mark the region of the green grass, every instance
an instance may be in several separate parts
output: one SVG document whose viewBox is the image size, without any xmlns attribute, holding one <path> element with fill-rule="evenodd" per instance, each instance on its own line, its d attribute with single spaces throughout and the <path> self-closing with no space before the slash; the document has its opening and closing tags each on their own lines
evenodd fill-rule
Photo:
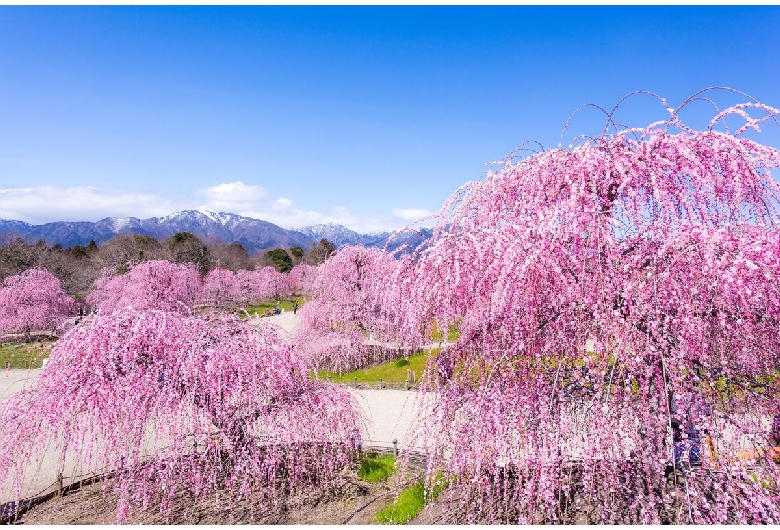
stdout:
<svg viewBox="0 0 780 530">
<path fill-rule="evenodd" d="M 412 520 L 422 510 L 426 503 L 436 499 L 441 492 L 444 486 L 444 482 L 440 471 L 434 480 L 434 486 L 432 490 L 428 492 L 428 497 L 426 500 L 426 492 L 423 480 L 420 480 L 408 488 L 401 491 L 398 498 L 393 503 L 379 511 L 376 515 L 377 520 L 383 524 L 405 524 Z"/>
<path fill-rule="evenodd" d="M 6 362 L 10 362 L 10 367 L 14 369 L 41 368 L 43 359 L 48 358 L 50 351 L 50 346 L 53 341 L 46 341 L 44 342 L 20 343 L 11 343 L 3 345 L 0 349 L 0 369 L 5 369 Z"/>
<path fill-rule="evenodd" d="M 395 467 L 395 458 L 391 455 L 378 455 L 374 453 L 368 453 L 362 458 L 360 468 L 357 473 L 362 479 L 368 482 L 374 483 L 386 480 L 393 472 Z"/>
<path fill-rule="evenodd" d="M 415 371 L 418 381 L 428 360 L 429 352 L 409 356 L 408 361 L 405 359 L 395 360 L 372 367 L 345 373 L 340 375 L 335 372 L 319 371 L 317 376 L 321 379 L 326 379 L 329 375 L 334 383 L 354 383 L 356 378 L 358 383 L 378 383 L 380 378 L 384 383 L 404 383 L 407 379 L 407 370 Z M 430 352 L 435 354 L 439 350 L 435 349 Z"/>
<path fill-rule="evenodd" d="M 448 327 L 447 341 L 452 342 L 457 341 L 460 335 L 458 327 L 454 324 L 450 324 Z M 441 330 L 440 331 L 438 327 L 434 322 L 434 325 L 431 336 L 432 340 L 437 341 L 441 341 L 443 337 Z"/>
<path fill-rule="evenodd" d="M 285 310 L 285 312 L 289 311 L 293 311 L 293 302 L 297 299 L 299 308 L 304 304 L 304 298 L 298 297 L 300 298 L 284 299 L 278 304 L 274 301 L 268 301 L 260 304 L 247 306 L 246 310 L 251 316 L 257 313 L 262 314 L 268 309 L 272 310 L 278 305 L 279 308 Z M 241 312 L 242 316 L 243 312 Z"/>
</svg>

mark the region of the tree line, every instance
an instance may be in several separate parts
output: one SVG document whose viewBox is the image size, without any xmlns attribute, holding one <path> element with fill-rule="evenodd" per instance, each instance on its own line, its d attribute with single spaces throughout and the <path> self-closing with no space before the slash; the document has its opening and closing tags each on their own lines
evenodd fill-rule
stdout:
<svg viewBox="0 0 780 530">
<path fill-rule="evenodd" d="M 280 272 L 287 273 L 298 263 L 306 263 L 315 266 L 325 261 L 335 250 L 335 246 L 325 238 L 305 249 L 299 246 L 274 248 L 250 255 L 240 242 L 229 243 L 208 239 L 202 239 L 189 232 L 179 232 L 168 238 L 160 240 L 152 236 L 137 234 L 115 236 L 99 246 L 92 240 L 86 245 L 77 245 L 67 248 L 59 244 L 49 245 L 42 240 L 31 242 L 18 237 L 8 236 L 0 242 L 0 281 L 32 268 L 40 268 L 48 271 L 60 280 L 64 289 L 78 300 L 84 300 L 103 269 L 109 268 L 119 274 L 126 272 L 130 263 L 152 260 L 167 260 L 177 263 L 194 263 L 200 275 L 205 275 L 217 266 L 235 272 L 239 270 L 253 270 L 259 267 L 271 266 Z"/>
</svg>

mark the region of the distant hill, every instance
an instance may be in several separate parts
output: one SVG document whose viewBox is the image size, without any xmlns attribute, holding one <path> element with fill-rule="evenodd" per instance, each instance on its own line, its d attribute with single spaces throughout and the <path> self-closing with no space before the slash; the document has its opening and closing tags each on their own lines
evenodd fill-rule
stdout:
<svg viewBox="0 0 780 530">
<path fill-rule="evenodd" d="M 161 217 L 142 219 L 132 217 L 122 218 L 111 217 L 95 222 L 54 222 L 38 225 L 12 220 L 0 220 L 0 235 L 5 234 L 32 241 L 43 240 L 49 245 L 59 244 L 65 247 L 88 244 L 91 239 L 100 244 L 118 235 L 135 234 L 149 235 L 159 239 L 167 238 L 178 232 L 187 231 L 203 239 L 215 239 L 229 243 L 240 242 L 250 254 L 279 246 L 288 247 L 298 245 L 305 249 L 325 237 L 337 247 L 349 244 L 358 244 L 369 247 L 384 248 L 390 239 L 388 250 L 395 250 L 404 244 L 415 248 L 431 235 L 430 229 L 423 229 L 419 232 L 406 232 L 391 238 L 392 233 L 360 234 L 345 227 L 334 223 L 309 226 L 296 229 L 285 229 L 269 222 L 229 213 L 218 213 L 207 211 L 188 210 Z"/>
</svg>

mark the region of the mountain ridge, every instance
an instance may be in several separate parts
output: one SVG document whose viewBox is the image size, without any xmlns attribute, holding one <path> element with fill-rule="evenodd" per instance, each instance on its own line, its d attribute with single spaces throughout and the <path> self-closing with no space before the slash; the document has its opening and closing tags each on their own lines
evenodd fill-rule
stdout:
<svg viewBox="0 0 780 530">
<path fill-rule="evenodd" d="M 362 234 L 335 223 L 322 224 L 286 229 L 266 221 L 227 212 L 214 212 L 206 210 L 186 210 L 162 216 L 143 219 L 135 217 L 108 217 L 95 222 L 83 221 L 59 221 L 35 225 L 21 221 L 0 219 L 0 236 L 20 237 L 29 240 L 42 240 L 49 245 L 59 244 L 64 247 L 87 245 L 91 239 L 99 245 L 116 236 L 132 234 L 150 235 L 161 240 L 183 231 L 190 232 L 202 239 L 214 239 L 228 243 L 239 242 L 250 254 L 276 247 L 300 246 L 306 248 L 324 238 L 332 242 L 337 248 L 348 244 L 382 248 L 386 246 L 391 252 L 404 245 L 417 246 L 430 236 L 430 229 L 424 229 L 420 232 L 405 232 L 392 237 L 395 232 L 383 232 L 371 234 Z"/>
</svg>

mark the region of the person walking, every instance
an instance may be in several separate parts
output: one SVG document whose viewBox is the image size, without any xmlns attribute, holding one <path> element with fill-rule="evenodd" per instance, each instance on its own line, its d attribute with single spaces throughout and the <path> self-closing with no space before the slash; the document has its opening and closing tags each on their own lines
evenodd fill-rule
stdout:
<svg viewBox="0 0 780 530">
<path fill-rule="evenodd" d="M 353 429 L 351 436 L 352 441 L 353 449 L 359 453 L 362 453 L 363 447 L 363 443 L 361 434 L 359 429 Z"/>
<path fill-rule="evenodd" d="M 298 305 L 298 301 L 296 299 L 293 303 L 293 314 L 295 315 L 297 312 Z"/>
<path fill-rule="evenodd" d="M 699 376 L 693 374 L 691 390 L 670 394 L 670 411 L 672 415 L 671 423 L 673 432 L 674 452 L 674 466 L 679 469 L 699 464 L 701 460 L 702 430 L 707 438 L 711 434 L 702 425 L 706 416 L 710 414 L 710 410 L 701 393 L 700 385 L 701 381 Z"/>
</svg>

